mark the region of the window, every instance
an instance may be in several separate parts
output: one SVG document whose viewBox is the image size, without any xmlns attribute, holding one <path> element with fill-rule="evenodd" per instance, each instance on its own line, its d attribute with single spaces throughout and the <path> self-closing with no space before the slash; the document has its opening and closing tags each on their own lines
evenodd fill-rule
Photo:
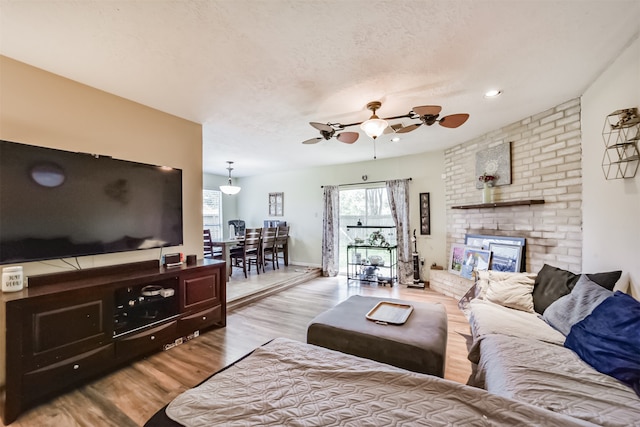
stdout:
<svg viewBox="0 0 640 427">
<path fill-rule="evenodd" d="M 223 237 L 222 232 L 222 218 L 221 191 L 215 190 L 209 190 L 205 189 L 203 192 L 203 220 L 204 228 L 210 230 L 213 239 L 220 239 Z"/>
<path fill-rule="evenodd" d="M 373 188 L 367 188 L 340 190 L 340 199 L 339 203 L 340 209 L 339 219 L 340 227 L 340 249 L 339 247 L 340 272 L 346 273 L 347 264 L 346 255 L 346 246 L 351 242 L 352 238 L 347 230 L 347 226 L 356 226 L 360 220 L 361 225 L 370 226 L 394 226 L 395 224 L 391 214 L 386 187 L 375 187 Z"/>
</svg>

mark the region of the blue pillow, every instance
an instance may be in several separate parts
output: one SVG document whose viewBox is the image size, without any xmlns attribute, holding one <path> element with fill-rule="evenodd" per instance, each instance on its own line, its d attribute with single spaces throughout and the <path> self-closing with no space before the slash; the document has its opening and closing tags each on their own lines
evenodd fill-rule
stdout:
<svg viewBox="0 0 640 427">
<path fill-rule="evenodd" d="M 632 388 L 640 398 L 640 302 L 628 295 L 618 291 L 597 306 L 592 313 L 572 327 L 564 345 L 575 352 L 586 362 L 599 372 L 612 376 Z"/>
</svg>

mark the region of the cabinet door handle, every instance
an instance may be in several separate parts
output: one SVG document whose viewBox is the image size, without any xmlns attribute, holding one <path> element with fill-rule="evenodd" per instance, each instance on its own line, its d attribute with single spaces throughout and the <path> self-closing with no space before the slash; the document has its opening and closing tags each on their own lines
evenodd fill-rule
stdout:
<svg viewBox="0 0 640 427">
<path fill-rule="evenodd" d="M 79 365 L 78 364 L 74 364 L 73 367 L 74 370 L 78 370 L 79 369 Z"/>
<path fill-rule="evenodd" d="M 208 317 L 204 316 L 203 315 L 202 320 L 206 320 L 207 318 Z"/>
<path fill-rule="evenodd" d="M 155 336 L 153 334 L 150 338 L 151 340 L 155 340 Z"/>
</svg>

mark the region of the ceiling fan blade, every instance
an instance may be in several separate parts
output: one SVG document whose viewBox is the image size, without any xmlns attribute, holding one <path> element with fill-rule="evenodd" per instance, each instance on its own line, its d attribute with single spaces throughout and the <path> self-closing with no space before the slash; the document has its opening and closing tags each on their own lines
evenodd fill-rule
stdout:
<svg viewBox="0 0 640 427">
<path fill-rule="evenodd" d="M 417 123 L 419 124 L 412 124 L 408 126 L 401 128 L 396 131 L 398 133 L 407 133 L 412 131 L 416 129 L 422 125 L 422 123 Z"/>
<path fill-rule="evenodd" d="M 462 113 L 460 114 L 455 114 L 446 116 L 440 119 L 439 122 L 440 125 L 449 128 L 456 128 L 460 126 L 466 122 L 470 114 Z"/>
<path fill-rule="evenodd" d="M 419 106 L 417 107 L 413 107 L 413 112 L 420 116 L 433 115 L 437 115 L 441 112 L 442 108 L 441 106 Z"/>
<path fill-rule="evenodd" d="M 315 144 L 322 140 L 324 138 L 318 137 L 314 138 L 312 138 L 302 142 L 302 144 Z"/>
<path fill-rule="evenodd" d="M 403 127 L 402 123 L 398 123 L 396 124 L 390 124 L 383 132 L 383 134 L 396 133 L 399 129 L 403 128 Z"/>
<path fill-rule="evenodd" d="M 334 129 L 330 126 L 330 125 L 322 123 L 316 122 L 310 122 L 309 124 L 313 127 L 321 131 L 330 132 Z"/>
<path fill-rule="evenodd" d="M 351 144 L 355 142 L 356 142 L 359 137 L 359 133 L 355 132 L 344 132 L 339 134 L 338 134 L 336 138 L 340 141 L 344 143 Z"/>
</svg>

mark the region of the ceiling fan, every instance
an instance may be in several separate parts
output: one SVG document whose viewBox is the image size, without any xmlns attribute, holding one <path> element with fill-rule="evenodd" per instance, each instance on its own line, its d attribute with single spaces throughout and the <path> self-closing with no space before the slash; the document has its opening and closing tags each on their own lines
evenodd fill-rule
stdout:
<svg viewBox="0 0 640 427">
<path fill-rule="evenodd" d="M 321 137 L 312 138 L 301 142 L 304 144 L 315 144 L 323 139 L 328 140 L 335 136 L 338 140 L 344 143 L 351 144 L 355 142 L 359 137 L 359 133 L 355 132 L 342 132 L 336 135 L 335 134 L 337 131 L 342 130 L 345 126 L 338 124 L 332 124 L 330 123 L 326 124 L 315 122 L 310 122 L 310 125 L 320 131 Z"/>
<path fill-rule="evenodd" d="M 466 122 L 470 114 L 463 113 L 448 115 L 440 118 L 441 106 L 431 105 L 414 107 L 407 114 L 379 119 L 375 112 L 381 107 L 380 101 L 374 101 L 367 104 L 367 109 L 371 110 L 373 114 L 367 121 L 347 124 L 335 123 L 329 123 L 325 124 L 316 122 L 310 122 L 310 125 L 320 131 L 321 137 L 313 138 L 303 141 L 303 144 L 315 144 L 323 139 L 328 140 L 335 136 L 340 141 L 349 144 L 351 144 L 358 140 L 359 132 L 343 132 L 336 134 L 336 132 L 341 131 L 348 127 L 360 125 L 364 131 L 367 123 L 373 122 L 377 122 L 379 129 L 379 133 L 375 134 L 366 133 L 375 140 L 382 132 L 408 133 L 424 125 L 430 126 L 437 122 L 443 127 L 452 128 L 457 128 Z M 420 120 L 420 123 L 415 123 L 405 126 L 397 124 L 389 125 L 386 121 L 406 118 L 413 120 Z"/>
<path fill-rule="evenodd" d="M 411 119 L 419 119 L 421 123 L 412 124 L 401 128 L 396 131 L 398 133 L 408 133 L 424 125 L 430 126 L 437 122 L 443 127 L 452 128 L 457 128 L 466 122 L 469 117 L 469 114 L 463 113 L 449 115 L 439 118 L 439 115 L 442 108 L 443 107 L 430 105 L 432 106 L 423 106 L 413 107 L 407 117 Z"/>
</svg>

